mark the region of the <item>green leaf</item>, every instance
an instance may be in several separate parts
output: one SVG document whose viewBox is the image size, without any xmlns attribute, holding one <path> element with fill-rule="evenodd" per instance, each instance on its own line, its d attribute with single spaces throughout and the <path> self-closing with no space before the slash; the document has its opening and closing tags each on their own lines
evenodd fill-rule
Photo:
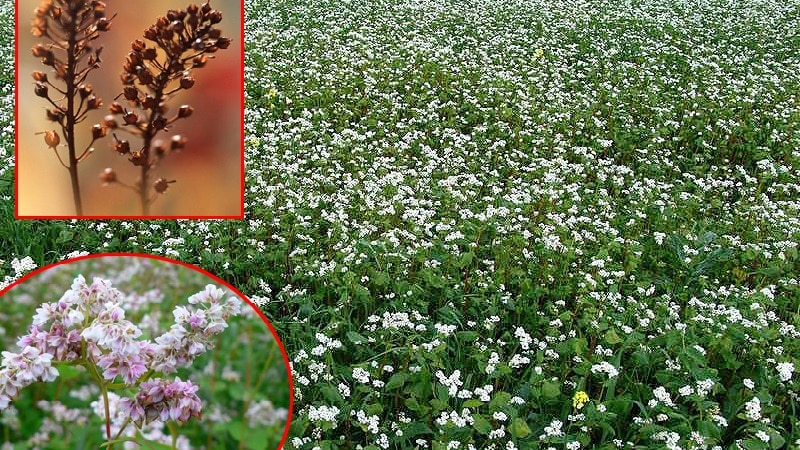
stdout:
<svg viewBox="0 0 800 450">
<path fill-rule="evenodd" d="M 545 381 L 542 387 L 542 391 L 543 395 L 547 398 L 555 398 L 561 395 L 560 385 L 558 382 L 550 381 Z"/>
<path fill-rule="evenodd" d="M 386 390 L 393 390 L 402 387 L 409 377 L 408 373 L 404 372 L 399 372 L 392 375 L 386 384 L 385 387 Z"/>
<path fill-rule="evenodd" d="M 518 439 L 524 438 L 531 434 L 531 430 L 525 421 L 521 418 L 515 418 L 508 427 L 508 430 L 512 436 Z"/>
<path fill-rule="evenodd" d="M 367 342 L 367 340 L 365 337 L 354 331 L 348 331 L 346 334 L 347 337 L 351 342 L 355 344 L 359 344 Z"/>
<path fill-rule="evenodd" d="M 612 329 L 610 329 L 610 330 L 606 332 L 604 338 L 607 343 L 611 345 L 615 345 L 620 343 L 623 342 L 623 341 L 617 333 Z"/>
<path fill-rule="evenodd" d="M 474 426 L 475 430 L 485 435 L 492 431 L 492 426 L 482 415 L 478 414 L 473 414 Z"/>
</svg>

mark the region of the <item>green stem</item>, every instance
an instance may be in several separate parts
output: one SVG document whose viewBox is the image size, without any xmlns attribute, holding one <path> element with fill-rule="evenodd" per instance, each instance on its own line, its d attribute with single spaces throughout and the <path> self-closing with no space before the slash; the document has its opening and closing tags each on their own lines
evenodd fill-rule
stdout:
<svg viewBox="0 0 800 450">
<path fill-rule="evenodd" d="M 177 450 L 178 431 L 176 426 L 174 422 L 172 421 L 168 421 L 167 424 L 170 431 L 170 433 L 172 437 L 172 445 L 171 443 L 172 450 Z"/>
</svg>

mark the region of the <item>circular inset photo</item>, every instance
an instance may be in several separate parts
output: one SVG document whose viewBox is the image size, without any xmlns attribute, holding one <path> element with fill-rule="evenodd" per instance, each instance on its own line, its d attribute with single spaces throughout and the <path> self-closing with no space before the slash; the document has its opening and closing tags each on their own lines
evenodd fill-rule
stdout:
<svg viewBox="0 0 800 450">
<path fill-rule="evenodd" d="M 263 314 L 236 289 L 202 269 L 165 258 L 133 254 L 101 254 L 82 257 L 47 266 L 27 276 L 0 292 L 3 307 L 0 317 L 0 447 L 4 449 L 229 449 L 272 450 L 280 447 L 288 434 L 293 399 L 289 362 L 279 338 Z"/>
</svg>

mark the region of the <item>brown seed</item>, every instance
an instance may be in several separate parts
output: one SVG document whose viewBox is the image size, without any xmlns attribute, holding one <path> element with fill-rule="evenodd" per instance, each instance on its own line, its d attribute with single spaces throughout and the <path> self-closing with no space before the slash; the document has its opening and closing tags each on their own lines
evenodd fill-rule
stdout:
<svg viewBox="0 0 800 450">
<path fill-rule="evenodd" d="M 52 51 L 42 44 L 36 44 L 32 49 L 33 56 L 38 57 L 45 57 L 49 54 L 52 54 Z"/>
<path fill-rule="evenodd" d="M 59 145 L 60 141 L 60 137 L 55 130 L 49 131 L 44 131 L 44 139 L 47 146 L 54 149 Z"/>
<path fill-rule="evenodd" d="M 114 129 L 118 127 L 118 124 L 116 120 L 113 115 L 108 115 L 104 117 L 102 124 L 107 128 Z"/>
<path fill-rule="evenodd" d="M 195 83 L 195 79 L 190 76 L 186 75 L 181 78 L 180 83 L 181 88 L 185 89 L 189 89 L 194 86 Z"/>
<path fill-rule="evenodd" d="M 138 101 L 139 92 L 135 87 L 131 86 L 126 86 L 123 91 L 123 94 L 126 99 L 130 101 Z"/>
<path fill-rule="evenodd" d="M 97 96 L 93 94 L 88 98 L 87 103 L 87 109 L 91 110 L 98 109 L 102 106 L 102 101 L 100 98 L 96 97 Z"/>
<path fill-rule="evenodd" d="M 39 96 L 40 97 L 47 97 L 48 95 L 48 88 L 45 84 L 37 82 L 34 89 L 35 95 Z"/>
<path fill-rule="evenodd" d="M 91 94 L 93 90 L 92 86 L 89 84 L 83 84 L 79 86 L 79 93 L 82 98 L 85 98 Z"/>
<path fill-rule="evenodd" d="M 101 173 L 100 177 L 104 184 L 104 185 L 112 183 L 117 181 L 117 177 L 115 171 L 111 168 L 107 168 Z"/>
<path fill-rule="evenodd" d="M 92 128 L 92 133 L 93 139 L 99 139 L 107 135 L 107 130 L 105 126 L 99 124 L 95 124 Z"/>
<path fill-rule="evenodd" d="M 177 180 L 167 180 L 163 178 L 159 178 L 153 183 L 153 187 L 155 191 L 159 193 L 163 193 L 168 189 L 169 185 L 170 184 L 175 182 Z"/>
<path fill-rule="evenodd" d="M 222 14 L 220 11 L 216 10 L 209 13 L 209 19 L 211 23 L 212 24 L 216 24 L 222 21 Z"/>
<path fill-rule="evenodd" d="M 144 166 L 146 163 L 146 158 L 143 152 L 138 151 L 134 151 L 136 152 L 131 153 L 131 158 L 128 160 L 134 164 L 134 166 Z"/>
<path fill-rule="evenodd" d="M 139 119 L 137 114 L 133 112 L 127 112 L 123 115 L 123 119 L 126 125 L 133 125 L 137 123 Z"/>
<path fill-rule="evenodd" d="M 166 129 L 167 125 L 167 119 L 163 117 L 158 117 L 153 121 L 152 125 L 155 130 L 161 130 Z"/>
<path fill-rule="evenodd" d="M 104 31 L 102 32 L 108 31 L 111 27 L 111 21 L 104 17 L 100 19 L 99 19 L 96 26 L 99 31 Z"/>
<path fill-rule="evenodd" d="M 33 71 L 32 75 L 34 79 L 35 80 L 39 82 L 47 82 L 47 76 L 45 73 L 38 71 Z"/>
<path fill-rule="evenodd" d="M 179 108 L 178 113 L 178 117 L 181 118 L 187 118 L 191 116 L 193 112 L 193 108 L 189 105 L 183 105 Z"/>
<path fill-rule="evenodd" d="M 180 150 L 184 149 L 187 142 L 188 142 L 188 138 L 185 137 L 180 135 L 174 135 L 171 139 L 171 144 L 170 146 L 171 150 Z"/>
<path fill-rule="evenodd" d="M 59 123 L 63 120 L 65 116 L 63 112 L 60 110 L 55 108 L 51 110 L 50 109 L 46 110 L 47 119 L 54 122 L 59 122 Z"/>
<path fill-rule="evenodd" d="M 117 102 L 115 100 L 109 107 L 109 111 L 113 114 L 123 114 L 125 111 L 123 106 Z"/>
<path fill-rule="evenodd" d="M 231 41 L 228 37 L 222 37 L 217 40 L 216 45 L 218 47 L 221 49 L 227 49 L 230 45 Z"/>
<path fill-rule="evenodd" d="M 140 39 L 137 39 L 132 42 L 131 46 L 133 51 L 137 52 L 141 52 L 145 49 L 146 45 L 144 41 Z"/>
<path fill-rule="evenodd" d="M 128 141 L 124 140 L 118 140 L 116 136 L 117 135 L 114 135 L 115 141 L 113 147 L 113 148 L 117 153 L 122 154 L 126 154 L 130 153 L 130 145 Z"/>
</svg>

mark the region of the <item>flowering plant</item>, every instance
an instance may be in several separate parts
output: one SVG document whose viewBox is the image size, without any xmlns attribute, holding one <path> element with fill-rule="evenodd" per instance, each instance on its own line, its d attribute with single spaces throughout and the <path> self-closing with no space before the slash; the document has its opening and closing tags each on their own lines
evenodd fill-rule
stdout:
<svg viewBox="0 0 800 450">
<path fill-rule="evenodd" d="M 59 300 L 44 304 L 37 309 L 28 333 L 18 339 L 19 353 L 4 351 L 0 363 L 0 409 L 5 410 L 24 388 L 38 381 L 47 382 L 57 380 L 59 367 L 70 366 L 84 369 L 100 389 L 101 403 L 95 405 L 105 424 L 106 445 L 111 448 L 118 442 L 140 442 L 135 433 L 156 420 L 167 423 L 173 436 L 173 449 L 177 441 L 177 427 L 195 417 L 200 418 L 202 407 L 195 384 L 179 377 L 166 378 L 181 368 L 190 366 L 195 358 L 214 346 L 215 337 L 226 329 L 229 318 L 240 314 L 242 302 L 233 296 L 225 300 L 223 290 L 212 285 L 188 298 L 189 306 L 178 306 L 173 310 L 174 322 L 169 330 L 152 341 L 139 339 L 144 332 L 124 316 L 126 312 L 121 306 L 124 295 L 108 280 L 96 277 L 90 284 L 80 274 Z"/>
</svg>

